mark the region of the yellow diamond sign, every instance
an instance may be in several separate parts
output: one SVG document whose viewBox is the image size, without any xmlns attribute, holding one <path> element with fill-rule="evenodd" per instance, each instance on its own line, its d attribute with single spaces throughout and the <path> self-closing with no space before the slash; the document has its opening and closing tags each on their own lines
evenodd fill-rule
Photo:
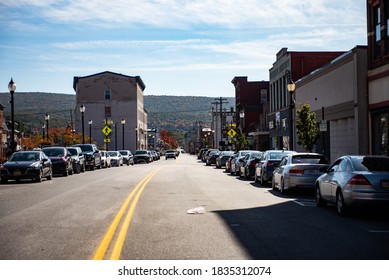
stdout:
<svg viewBox="0 0 389 280">
<path fill-rule="evenodd" d="M 232 129 L 230 129 L 227 134 L 232 138 L 236 135 L 236 131 Z"/>
<path fill-rule="evenodd" d="M 106 126 L 102 129 L 103 134 L 106 136 L 108 136 L 112 131 L 110 127 Z"/>
</svg>

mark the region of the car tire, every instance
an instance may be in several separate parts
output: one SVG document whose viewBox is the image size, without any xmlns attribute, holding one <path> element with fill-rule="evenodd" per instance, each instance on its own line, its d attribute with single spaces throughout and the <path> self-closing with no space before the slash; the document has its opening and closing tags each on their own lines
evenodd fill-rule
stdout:
<svg viewBox="0 0 389 280">
<path fill-rule="evenodd" d="M 264 179 L 262 173 L 260 176 L 260 183 L 262 186 L 266 186 L 266 182 L 267 183 Z"/>
<path fill-rule="evenodd" d="M 347 212 L 347 208 L 344 202 L 344 199 L 341 190 L 338 190 L 336 196 L 336 207 L 337 211 L 340 216 L 345 216 Z"/>
<path fill-rule="evenodd" d="M 81 173 L 81 165 L 79 162 L 76 167 L 75 173 L 76 172 L 77 174 Z"/>
<path fill-rule="evenodd" d="M 285 179 L 281 178 L 280 191 L 281 194 L 285 194 L 287 192 L 285 188 L 285 185 L 284 180 Z"/>
<path fill-rule="evenodd" d="M 52 169 L 50 169 L 49 174 L 47 177 L 47 180 L 52 180 L 53 176 Z"/>
<path fill-rule="evenodd" d="M 317 185 L 315 189 L 315 198 L 317 207 L 325 207 L 327 205 L 326 201 L 325 201 L 322 199 L 319 186 Z"/>
<path fill-rule="evenodd" d="M 43 178 L 43 171 L 41 168 L 37 177 L 35 179 L 36 182 L 42 182 Z"/>
<path fill-rule="evenodd" d="M 66 169 L 63 174 L 63 176 L 67 177 L 69 174 L 69 172 L 67 168 Z"/>
</svg>

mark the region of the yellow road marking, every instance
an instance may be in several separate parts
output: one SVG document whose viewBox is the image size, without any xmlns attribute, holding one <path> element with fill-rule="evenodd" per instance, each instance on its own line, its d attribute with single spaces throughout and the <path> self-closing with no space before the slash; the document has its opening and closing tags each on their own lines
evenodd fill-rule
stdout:
<svg viewBox="0 0 389 280">
<path fill-rule="evenodd" d="M 127 198 L 118 212 L 106 233 L 97 250 L 95 254 L 92 259 L 95 260 L 100 260 L 104 259 L 105 254 L 115 232 L 126 210 L 134 195 L 136 194 L 135 198 L 130 207 L 130 209 L 122 226 L 117 239 L 114 245 L 114 249 L 111 255 L 111 259 L 119 259 L 122 247 L 124 243 L 125 237 L 134 212 L 136 206 L 141 194 L 148 183 L 155 174 L 160 171 L 163 167 L 153 171 L 141 180 Z"/>
</svg>

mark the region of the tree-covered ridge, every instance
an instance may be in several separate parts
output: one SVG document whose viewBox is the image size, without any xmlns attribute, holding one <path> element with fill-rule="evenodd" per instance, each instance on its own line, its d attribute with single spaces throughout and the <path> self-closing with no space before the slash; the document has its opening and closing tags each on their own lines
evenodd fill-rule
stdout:
<svg viewBox="0 0 389 280">
<path fill-rule="evenodd" d="M 172 130 L 180 130 L 189 131 L 199 120 L 205 125 L 210 125 L 211 121 L 211 112 L 216 98 L 211 97 L 191 96 L 168 96 L 144 95 L 145 108 L 148 113 L 148 128 L 154 128 Z M 46 113 L 50 113 L 50 127 L 56 128 L 65 128 L 75 123 L 74 116 L 74 111 L 76 99 L 76 95 L 38 92 L 15 92 L 14 98 L 15 110 L 15 121 L 21 124 L 20 130 L 28 133 L 33 132 L 40 132 L 45 122 L 44 117 Z M 10 119 L 10 94 L 6 92 L 0 94 L 0 102 L 4 107 L 4 118 Z M 222 106 L 228 110 L 235 104 L 235 98 L 227 98 L 229 103 Z"/>
</svg>

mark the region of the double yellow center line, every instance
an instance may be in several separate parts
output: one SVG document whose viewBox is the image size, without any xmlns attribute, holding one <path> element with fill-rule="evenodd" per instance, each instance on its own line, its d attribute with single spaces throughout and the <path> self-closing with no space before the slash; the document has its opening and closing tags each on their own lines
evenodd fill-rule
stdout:
<svg viewBox="0 0 389 280">
<path fill-rule="evenodd" d="M 120 256 L 125 239 L 132 217 L 141 194 L 147 185 L 154 175 L 160 171 L 164 167 L 161 167 L 151 172 L 138 183 L 137 185 L 127 198 L 118 212 L 115 218 L 111 224 L 105 235 L 92 259 L 95 260 L 100 260 L 104 259 L 106 253 L 109 246 L 122 218 L 125 213 L 127 208 L 131 201 L 132 202 L 119 231 L 116 239 L 113 246 L 109 260 L 118 260 Z M 136 197 L 133 199 L 134 195 Z"/>
</svg>

